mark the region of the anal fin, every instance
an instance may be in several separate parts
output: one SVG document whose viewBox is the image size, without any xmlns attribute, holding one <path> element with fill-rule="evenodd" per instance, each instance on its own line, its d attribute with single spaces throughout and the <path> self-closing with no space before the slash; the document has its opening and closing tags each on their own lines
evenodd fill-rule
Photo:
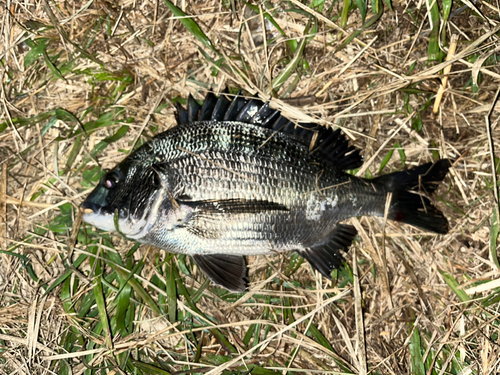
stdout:
<svg viewBox="0 0 500 375">
<path fill-rule="evenodd" d="M 247 274 L 246 262 L 243 256 L 224 254 L 212 254 L 210 255 L 192 255 L 193 259 L 204 274 L 215 284 L 221 286 L 230 291 L 237 292 L 244 292 L 246 289 L 248 281 Z"/>
<path fill-rule="evenodd" d="M 331 240 L 325 244 L 315 246 L 298 252 L 303 257 L 310 263 L 312 267 L 319 271 L 322 275 L 331 280 L 331 271 L 341 267 L 345 260 L 341 252 L 341 250 L 345 252 L 347 251 L 357 233 L 356 229 L 352 225 L 337 224 L 330 236 Z"/>
</svg>

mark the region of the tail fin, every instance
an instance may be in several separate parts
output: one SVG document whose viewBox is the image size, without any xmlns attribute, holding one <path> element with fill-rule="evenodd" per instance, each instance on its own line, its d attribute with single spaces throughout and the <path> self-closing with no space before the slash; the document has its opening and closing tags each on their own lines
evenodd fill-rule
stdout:
<svg viewBox="0 0 500 375">
<path fill-rule="evenodd" d="M 375 178 L 373 182 L 384 184 L 387 191 L 393 193 L 391 205 L 388 217 L 389 219 L 408 224 L 418 227 L 422 229 L 444 234 L 448 232 L 448 221 L 440 211 L 433 206 L 429 199 L 422 195 L 410 192 L 409 190 L 420 191 L 424 193 L 431 193 L 435 191 L 440 181 L 444 179 L 451 165 L 450 159 L 442 159 L 434 163 L 428 163 L 405 171 L 392 173 Z"/>
</svg>

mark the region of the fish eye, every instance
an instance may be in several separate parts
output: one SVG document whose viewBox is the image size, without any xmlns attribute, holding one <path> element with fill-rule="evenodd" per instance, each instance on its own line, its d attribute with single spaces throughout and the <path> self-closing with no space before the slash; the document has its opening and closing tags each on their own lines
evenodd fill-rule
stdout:
<svg viewBox="0 0 500 375">
<path fill-rule="evenodd" d="M 118 171 L 114 170 L 115 171 L 108 172 L 104 177 L 102 181 L 103 186 L 107 189 L 113 189 L 119 183 L 121 175 Z"/>
</svg>

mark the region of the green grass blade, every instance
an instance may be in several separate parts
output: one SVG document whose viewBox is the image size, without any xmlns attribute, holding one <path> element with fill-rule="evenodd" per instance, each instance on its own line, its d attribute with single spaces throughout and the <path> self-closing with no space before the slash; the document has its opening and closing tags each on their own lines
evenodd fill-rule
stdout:
<svg viewBox="0 0 500 375">
<path fill-rule="evenodd" d="M 43 113 L 27 118 L 14 118 L 8 122 L 0 123 L 0 134 L 11 125 L 16 126 L 17 130 L 25 126 L 29 127 L 45 121 L 53 116 L 54 116 L 54 110 Z"/>
<path fill-rule="evenodd" d="M 341 50 L 347 46 L 349 44 L 359 35 L 365 30 L 370 27 L 378 21 L 382 16 L 384 12 L 384 7 L 382 1 L 383 0 L 375 0 L 378 5 L 378 12 L 372 17 L 365 22 L 359 29 L 355 31 L 346 38 L 343 43 L 336 47 L 335 52 L 337 52 Z"/>
<path fill-rule="evenodd" d="M 254 366 L 250 368 L 251 372 L 252 375 L 279 375 L 284 373 L 282 372 L 274 371 L 267 369 L 264 368 L 260 366 Z M 243 368 L 240 368 L 241 373 L 239 374 L 244 375 L 249 374 L 249 372 L 246 367 L 241 367 Z M 288 372 L 288 374 L 293 375 L 293 373 L 292 372 Z"/>
<path fill-rule="evenodd" d="M 445 23 L 447 22 L 452 8 L 453 2 L 452 0 L 443 0 L 441 1 L 442 7 L 442 14 L 443 14 L 442 18 Z M 445 31 L 446 27 L 444 25 L 443 27 L 443 31 Z M 446 33 L 442 33 L 445 35 L 446 35 Z"/>
<path fill-rule="evenodd" d="M 39 57 L 43 55 L 49 43 L 49 39 L 42 38 L 37 42 L 39 43 L 35 43 L 30 39 L 26 39 L 26 44 L 31 48 L 24 58 L 24 66 L 25 68 L 29 67 L 35 63 Z"/>
<path fill-rule="evenodd" d="M 277 90 L 285 83 L 295 70 L 302 59 L 304 49 L 308 41 L 306 36 L 310 30 L 310 24 L 304 29 L 304 36 L 297 49 L 294 54 L 293 58 L 291 60 L 285 68 L 277 77 L 272 80 L 271 86 L 273 90 Z M 268 88 L 267 93 L 270 93 L 270 90 Z"/>
<path fill-rule="evenodd" d="M 315 10 L 320 13 L 322 12 L 325 4 L 325 1 L 323 0 L 313 0 L 309 5 L 310 8 Z"/>
<path fill-rule="evenodd" d="M 417 375 L 426 375 L 425 366 L 423 361 L 421 343 L 419 330 L 415 327 L 412 335 L 410 339 L 410 344 L 409 344 L 411 360 L 412 374 Z"/>
<path fill-rule="evenodd" d="M 453 291 L 462 302 L 467 302 L 471 300 L 471 299 L 466 293 L 460 286 L 459 284 L 452 275 L 444 271 L 440 271 L 441 275 L 442 275 L 446 282 Z"/>
<path fill-rule="evenodd" d="M 105 333 L 105 338 L 106 346 L 109 350 L 113 348 L 113 343 L 109 321 L 106 306 L 102 282 L 102 273 L 101 260 L 100 260 L 91 256 L 90 260 L 91 266 L 94 270 L 93 295 L 97 306 L 98 313 L 100 318 L 101 328 Z M 99 254 L 98 247 L 96 246 L 95 254 Z"/>
<path fill-rule="evenodd" d="M 21 259 L 23 265 L 30 276 L 35 282 L 38 282 L 39 280 L 35 273 L 33 269 L 30 261 L 29 258 L 21 254 L 16 253 L 12 251 L 10 251 L 0 250 L 0 254 L 3 254 L 16 257 L 20 259 Z"/>
<path fill-rule="evenodd" d="M 330 343 L 326 338 L 318 329 L 314 324 L 310 324 L 308 330 L 310 334 L 314 337 L 317 342 L 332 352 L 334 352 L 334 350 Z"/>
<path fill-rule="evenodd" d="M 366 18 L 367 10 L 367 5 L 365 0 L 355 0 L 356 5 L 360 12 L 362 17 L 362 22 L 364 23 Z"/>
<path fill-rule="evenodd" d="M 250 341 L 254 334 L 255 330 L 256 324 L 251 324 L 248 329 L 243 338 L 243 343 L 247 346 L 249 345 Z"/>
<path fill-rule="evenodd" d="M 451 208 L 458 213 L 465 216 L 466 214 L 466 212 L 462 210 L 462 209 L 458 207 L 450 201 L 446 200 L 439 196 L 437 196 L 438 201 L 439 200 L 447 206 Z"/>
<path fill-rule="evenodd" d="M 132 288 L 128 282 L 119 276 L 118 275 L 118 279 L 120 284 L 120 289 L 115 297 L 116 308 L 116 312 L 114 318 L 116 321 L 116 326 L 122 336 L 127 336 L 126 315 L 127 313 L 134 302 L 131 300 L 132 292 Z"/>
<path fill-rule="evenodd" d="M 382 172 L 382 171 L 387 164 L 391 158 L 393 154 L 394 150 L 394 148 L 392 148 L 383 159 L 381 163 L 381 165 L 379 169 L 378 173 Z"/>
<path fill-rule="evenodd" d="M 395 142 L 394 147 L 396 149 L 397 149 L 402 163 L 403 165 L 404 166 L 406 162 L 406 156 L 404 148 L 403 148 L 399 142 Z"/>
<path fill-rule="evenodd" d="M 77 318 L 85 318 L 88 314 L 88 317 L 95 318 L 98 314 L 98 310 L 95 309 L 91 311 L 92 308 L 95 304 L 95 296 L 93 293 L 89 293 L 85 295 L 78 301 L 76 301 L 74 298 L 73 301 L 76 306 L 79 301 L 77 313 Z M 75 290 L 77 290 L 76 287 Z"/>
<path fill-rule="evenodd" d="M 49 130 L 58 122 L 58 120 L 56 116 L 53 116 L 43 127 L 40 132 L 41 136 L 43 137 L 47 132 Z"/>
<path fill-rule="evenodd" d="M 62 174 L 66 174 L 72 167 L 80 151 L 83 146 L 82 139 L 82 135 L 78 136 L 77 136 L 75 140 L 72 148 L 69 155 L 68 156 L 65 167 Z"/>
<path fill-rule="evenodd" d="M 50 293 L 53 290 L 59 285 L 65 281 L 74 271 L 75 268 L 79 267 L 88 256 L 83 254 L 81 254 L 73 264 L 71 268 L 67 268 L 52 284 L 48 287 L 45 293 L 46 294 Z"/>
<path fill-rule="evenodd" d="M 167 275 L 166 285 L 168 302 L 168 312 L 169 320 L 172 324 L 176 322 L 177 318 L 177 300 L 176 277 L 176 273 L 174 269 L 175 265 L 175 260 L 173 256 L 170 260 L 170 265 L 167 270 L 168 274 Z"/>
<path fill-rule="evenodd" d="M 490 251 L 493 261 L 497 267 L 498 268 L 500 268 L 497 251 L 497 243 L 499 232 L 499 215 L 498 206 L 493 209 L 492 223 L 490 231 Z"/>
<path fill-rule="evenodd" d="M 190 33 L 198 39 L 201 43 L 212 51 L 218 54 L 217 49 L 213 45 L 211 41 L 205 34 L 194 20 L 180 9 L 173 4 L 168 0 L 163 0 L 165 4 L 174 15 L 174 16 L 179 17 L 179 21 L 183 24 Z"/>
<path fill-rule="evenodd" d="M 343 4 L 342 9 L 340 22 L 340 26 L 343 30 L 345 28 L 348 22 L 348 18 L 350 5 L 351 4 L 350 0 L 343 0 Z"/>
<path fill-rule="evenodd" d="M 431 33 L 429 38 L 428 53 L 428 61 L 440 61 L 442 57 L 441 51 L 439 45 L 439 29 L 440 21 L 439 8 L 436 0 L 434 0 L 429 3 L 433 5 L 431 7 L 429 10 L 429 14 L 432 25 Z"/>
<path fill-rule="evenodd" d="M 97 120 L 88 122 L 71 134 L 67 136 L 61 136 L 54 139 L 57 141 L 61 141 L 68 140 L 81 135 L 84 134 L 88 136 L 97 130 L 105 127 L 109 127 L 118 123 L 125 121 L 130 121 L 127 119 L 121 118 L 122 113 L 123 115 L 124 109 L 122 108 L 115 108 L 108 112 L 102 114 Z"/>
<path fill-rule="evenodd" d="M 60 297 L 62 301 L 64 309 L 65 312 L 69 314 L 75 314 L 75 311 L 72 302 L 72 292 L 71 288 L 72 286 L 71 279 L 66 279 L 63 283 L 61 288 Z"/>
<path fill-rule="evenodd" d="M 154 300 L 138 281 L 133 277 L 133 273 L 131 270 L 130 272 L 123 269 L 117 265 L 112 262 L 107 263 L 123 278 L 128 279 L 128 281 L 131 286 L 137 294 L 149 308 L 153 311 L 156 316 L 161 316 L 162 314 L 160 309 Z M 141 260 L 140 264 L 143 262 Z"/>
<path fill-rule="evenodd" d="M 45 63 L 50 70 L 56 77 L 60 79 L 64 79 L 63 75 L 61 73 L 57 67 L 53 64 L 48 55 L 45 50 L 43 53 L 43 55 Z"/>
<path fill-rule="evenodd" d="M 70 112 L 62 108 L 57 108 L 55 112 L 55 117 L 58 119 L 67 123 L 71 123 L 73 122 L 77 124 L 81 124 L 80 120 Z"/>
<path fill-rule="evenodd" d="M 138 369 L 144 372 L 142 373 L 144 374 L 159 375 L 172 375 L 171 373 L 167 371 L 155 366 L 152 364 L 132 360 L 133 365 Z"/>
<path fill-rule="evenodd" d="M 500 288 L 495 288 L 490 295 L 485 298 L 481 303 L 481 305 L 485 308 L 495 305 L 499 304 L 500 302 Z"/>
<path fill-rule="evenodd" d="M 100 320 L 103 329 L 105 333 L 105 338 L 106 346 L 109 350 L 113 348 L 113 343 L 109 321 L 107 312 L 102 283 L 102 275 L 100 275 L 95 278 L 93 291 L 95 297 L 97 308 L 99 312 Z"/>
<path fill-rule="evenodd" d="M 252 343 L 252 347 L 253 347 L 257 346 L 260 342 L 260 335 L 262 324 L 260 323 L 256 323 L 258 324 L 255 324 L 253 335 L 254 339 Z"/>
</svg>

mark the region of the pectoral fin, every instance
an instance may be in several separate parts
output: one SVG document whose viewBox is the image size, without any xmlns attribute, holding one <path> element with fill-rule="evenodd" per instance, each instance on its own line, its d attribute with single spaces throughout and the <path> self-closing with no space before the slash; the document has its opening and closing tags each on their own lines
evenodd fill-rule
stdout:
<svg viewBox="0 0 500 375">
<path fill-rule="evenodd" d="M 334 229 L 331 235 L 331 239 L 328 243 L 303 250 L 299 252 L 310 264 L 324 276 L 330 280 L 331 280 L 331 270 L 340 268 L 345 261 L 341 251 L 347 251 L 357 233 L 356 229 L 350 225 L 338 224 Z"/>
<path fill-rule="evenodd" d="M 228 213 L 233 214 L 256 213 L 268 211 L 288 211 L 288 209 L 285 205 L 270 201 L 261 200 L 243 199 L 210 200 L 204 201 L 193 201 L 178 199 L 179 204 L 183 204 L 192 208 L 199 212 L 201 214 L 213 214 Z"/>
<path fill-rule="evenodd" d="M 196 236 L 207 239 L 216 239 L 221 236 L 221 232 L 217 230 L 207 230 L 207 223 L 209 227 L 217 226 L 216 224 L 228 219 L 228 215 L 247 214 L 255 214 L 260 212 L 277 211 L 287 211 L 287 206 L 273 202 L 258 200 L 235 199 L 221 200 L 193 201 L 187 196 L 180 196 L 176 201 L 181 207 L 185 206 L 192 210 L 192 212 L 187 220 L 177 227 L 183 227 Z"/>
<path fill-rule="evenodd" d="M 213 255 L 193 255 L 192 257 L 198 266 L 202 271 L 214 284 L 219 285 L 233 292 L 244 292 L 246 289 L 248 281 L 246 263 L 244 256 L 221 254 L 215 254 Z"/>
</svg>

